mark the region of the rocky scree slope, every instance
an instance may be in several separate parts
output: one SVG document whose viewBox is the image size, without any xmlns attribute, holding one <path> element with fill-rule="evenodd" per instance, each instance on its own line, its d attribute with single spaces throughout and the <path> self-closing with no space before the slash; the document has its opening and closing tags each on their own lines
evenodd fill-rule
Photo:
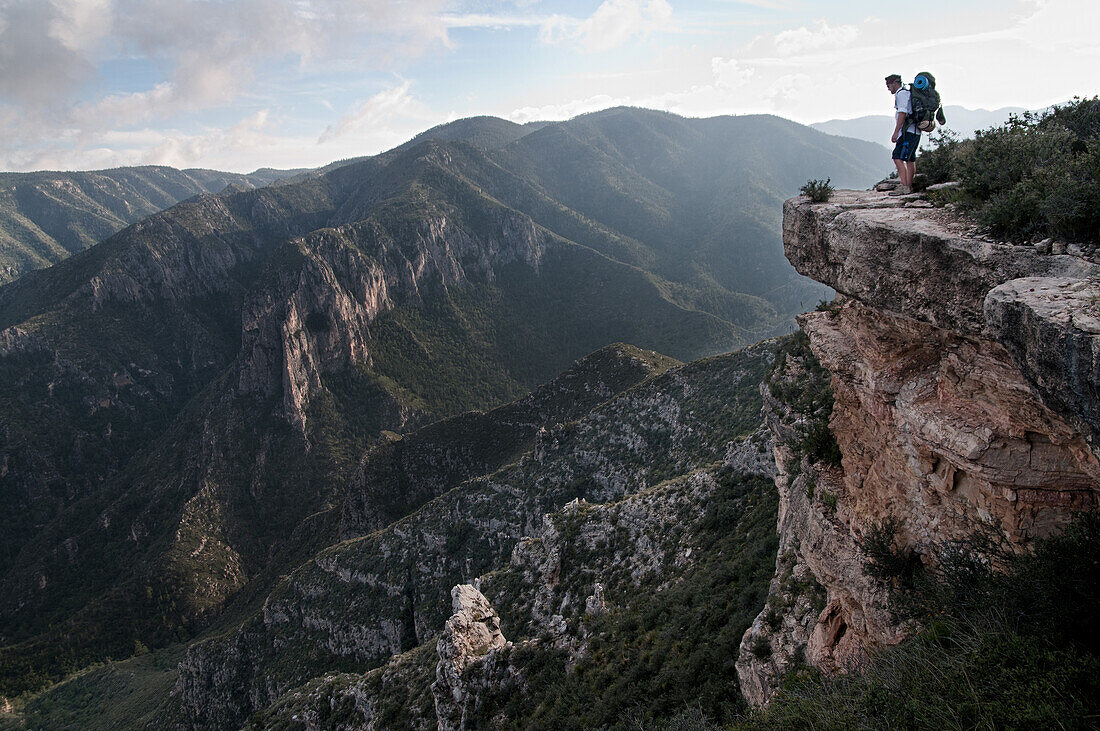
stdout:
<svg viewBox="0 0 1100 731">
<path fill-rule="evenodd" d="M 826 205 L 796 197 L 784 205 L 784 247 L 796 268 L 842 293 L 831 307 L 798 318 L 808 341 L 779 362 L 765 394 L 765 409 L 777 443 L 780 552 L 767 607 L 743 639 L 738 667 L 742 687 L 751 703 L 766 703 L 787 671 L 803 660 L 826 672 L 838 671 L 876 646 L 899 642 L 907 632 L 888 610 L 884 586 L 864 575 L 861 543 L 879 525 L 896 526 L 895 549 L 927 558 L 935 548 L 988 525 L 1017 549 L 1054 532 L 1077 511 L 1095 509 L 1100 493 L 1094 405 L 1098 371 L 1100 265 L 1082 256 L 1057 255 L 974 237 L 963 224 L 915 197 L 890 199 L 879 193 L 841 191 Z"/>
<path fill-rule="evenodd" d="M 429 685 L 434 664 L 423 645 L 434 647 L 449 615 L 451 588 L 485 575 L 482 587 L 502 616 L 502 631 L 514 641 L 537 640 L 538 656 L 563 676 L 587 651 L 586 606 L 617 605 L 625 612 L 651 591 L 667 589 L 704 562 L 708 553 L 692 542 L 700 530 L 712 540 L 732 540 L 710 570 L 737 564 L 736 547 L 750 542 L 742 575 L 717 597 L 738 603 L 744 616 L 727 637 L 731 651 L 763 599 L 764 582 L 773 562 L 767 480 L 743 477 L 757 469 L 769 447 L 758 435 L 760 399 L 758 385 L 771 360 L 771 343 L 736 353 L 705 359 L 654 376 L 601 403 L 580 418 L 540 430 L 530 446 L 511 463 L 464 480 L 387 527 L 321 551 L 277 585 L 257 613 L 228 634 L 193 645 L 182 663 L 169 717 L 189 727 L 233 726 L 270 707 L 277 716 L 291 703 L 340 704 L 353 687 L 383 689 L 412 672 Z M 408 697 L 379 696 L 355 705 L 375 712 L 419 714 L 422 723 L 435 726 L 435 715 L 425 710 L 428 695 L 410 690 L 422 711 L 400 706 Z M 449 436 L 430 427 L 411 436 L 425 453 L 430 439 L 441 437 L 440 454 L 447 454 Z M 744 511 L 752 512 L 755 538 L 725 533 Z M 720 491 L 729 489 L 730 508 L 700 525 Z M 707 611 L 714 629 L 731 624 L 725 605 Z M 646 666 L 656 675 L 668 659 L 662 654 Z M 737 699 L 735 685 L 726 683 L 725 702 Z M 502 409 L 484 418 L 509 419 L 512 412 Z M 709 647 L 704 637 L 692 637 L 691 647 Z M 487 681 L 485 693 L 501 692 L 501 685 Z M 679 625 L 683 618 L 673 612 L 662 620 Z M 619 612 L 615 622 L 639 621 Z M 490 434 L 508 430 L 503 420 Z"/>
</svg>

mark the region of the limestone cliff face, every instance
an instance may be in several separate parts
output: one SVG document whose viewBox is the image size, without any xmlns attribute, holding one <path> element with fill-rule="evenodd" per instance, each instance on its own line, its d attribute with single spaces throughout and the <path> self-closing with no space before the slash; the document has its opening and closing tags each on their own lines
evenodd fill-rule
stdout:
<svg viewBox="0 0 1100 731">
<path fill-rule="evenodd" d="M 900 546 L 926 557 L 935 545 L 965 536 L 982 524 L 995 526 L 1016 547 L 1055 531 L 1076 511 L 1095 507 L 1100 497 L 1100 468 L 1096 446 L 1096 391 L 1100 322 L 1095 315 L 1099 265 L 1083 257 L 1044 255 L 1033 249 L 974 238 L 944 212 L 923 207 L 922 201 L 891 200 L 878 193 L 841 192 L 830 204 L 814 205 L 804 198 L 791 199 L 783 207 L 786 254 L 799 270 L 842 293 L 835 308 L 803 315 L 799 320 L 814 357 L 828 370 L 835 403 L 829 424 L 842 456 L 839 468 L 807 457 L 797 449 L 802 415 L 775 397 L 764 404 L 777 439 L 781 553 L 768 607 L 745 636 L 738 667 L 745 695 L 756 704 L 767 702 L 783 672 L 803 653 L 807 662 L 827 671 L 841 670 L 874 646 L 899 642 L 905 634 L 887 610 L 882 590 L 864 575 L 859 541 L 882 520 L 898 521 Z M 780 385 L 804 387 L 807 370 L 790 358 L 772 377 Z M 822 593 L 816 604 L 805 599 Z"/>
<path fill-rule="evenodd" d="M 392 232 L 373 220 L 322 230 L 287 245 L 281 256 L 284 260 L 297 260 L 297 266 L 272 266 L 266 283 L 245 302 L 242 311 L 242 357 L 238 392 L 268 398 L 281 396 L 285 417 L 303 433 L 309 395 L 321 387 L 321 375 L 357 364 L 367 366 L 372 362 L 367 344 L 373 318 L 398 305 L 420 303 L 422 289 L 451 287 L 493 278 L 495 267 L 521 260 L 537 271 L 543 250 L 550 237 L 523 215 L 493 210 L 487 214 L 493 220 L 488 237 L 475 237 L 442 215 L 420 221 L 414 231 Z M 404 425 L 410 414 L 397 414 L 394 428 Z"/>
<path fill-rule="evenodd" d="M 475 665 L 491 665 L 493 652 L 506 646 L 507 642 L 500 630 L 500 618 L 482 593 L 470 584 L 456 585 L 451 592 L 454 615 L 448 620 L 437 644 L 439 662 L 432 687 L 439 731 L 456 731 L 473 727 L 467 717 L 471 690 L 470 670 Z M 483 670 L 484 674 L 493 675 L 491 670 Z"/>
</svg>

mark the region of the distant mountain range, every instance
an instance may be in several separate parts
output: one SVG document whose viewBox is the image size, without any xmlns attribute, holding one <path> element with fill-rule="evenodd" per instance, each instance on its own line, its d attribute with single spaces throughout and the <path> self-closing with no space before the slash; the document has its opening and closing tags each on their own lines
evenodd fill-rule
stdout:
<svg viewBox="0 0 1100 731">
<path fill-rule="evenodd" d="M 866 116 L 850 119 L 837 119 L 811 124 L 810 126 L 827 134 L 864 140 L 890 147 L 889 140 L 893 130 L 893 115 L 887 114 Z M 1005 123 L 1011 114 L 1020 114 L 1027 110 L 1017 107 L 1005 107 L 990 111 L 982 109 L 972 110 L 960 106 L 948 105 L 943 108 L 947 121 L 945 127 L 958 133 L 963 137 L 972 137 L 976 131 Z M 886 109 L 890 106 L 890 100 L 886 98 Z"/>
<path fill-rule="evenodd" d="M 163 166 L 144 166 L 85 172 L 0 173 L 0 284 L 10 281 L 24 272 L 49 266 L 110 236 L 125 226 L 197 194 L 220 192 L 229 185 L 245 189 L 265 186 L 277 180 L 299 174 L 305 171 L 261 169 L 249 174 L 240 174 L 201 169 L 180 170 Z"/>
<path fill-rule="evenodd" d="M 246 174 L 200 169 L 179 170 L 164 166 L 147 166 L 83 172 L 0 173 L 0 285 L 13 280 L 25 272 L 49 266 L 110 236 L 134 222 L 198 194 L 220 192 L 231 186 L 238 190 L 262 187 L 277 181 L 297 180 L 369 159 L 364 157 L 335 162 L 315 171 L 262 169 Z M 427 140 L 461 141 L 485 150 L 498 150 L 527 135 L 556 123 L 534 122 L 523 125 L 492 117 L 473 117 L 433 127 L 394 150 L 407 149 Z M 886 114 L 815 123 L 809 126 L 831 135 L 849 137 L 887 145 L 893 120 Z M 1004 123 L 1010 115 L 1024 112 L 1023 108 L 1007 107 L 991 111 L 947 106 L 948 128 L 970 137 L 976 130 Z"/>
<path fill-rule="evenodd" d="M 618 108 L 552 124 L 523 126 L 492 118 L 461 120 L 379 156 L 329 166 L 266 187 L 197 194 L 47 268 L 27 272 L 0 290 L 0 695 L 18 695 L 93 662 L 189 639 L 226 616 L 227 607 L 252 605 L 285 573 L 333 543 L 403 518 L 451 485 L 363 479 L 401 455 L 363 457 L 419 426 L 520 399 L 586 355 L 616 342 L 631 343 L 630 359 L 664 369 L 668 357 L 636 354 L 636 347 L 686 361 L 732 350 L 788 328 L 792 315 L 818 300 L 823 288 L 796 275 L 782 254 L 779 204 L 810 178 L 831 178 L 836 186 L 868 187 L 890 163 L 875 144 L 835 137 L 771 116 L 687 119 L 663 112 Z M 538 391 L 534 398 L 493 416 L 510 424 L 497 453 L 448 456 L 457 479 L 487 473 L 528 450 L 539 429 L 570 421 L 593 403 L 572 395 L 564 406 Z M 655 395 L 645 408 L 680 422 L 678 402 Z M 728 396 L 715 395 L 712 404 L 690 401 L 700 416 Z M 468 419 L 451 423 L 456 431 L 482 429 Z M 718 440 L 698 466 L 715 459 L 725 443 Z M 737 361 L 723 379 L 740 379 Z M 411 438 L 403 448 L 439 440 Z M 42 187 L 70 189 L 58 178 Z"/>
</svg>

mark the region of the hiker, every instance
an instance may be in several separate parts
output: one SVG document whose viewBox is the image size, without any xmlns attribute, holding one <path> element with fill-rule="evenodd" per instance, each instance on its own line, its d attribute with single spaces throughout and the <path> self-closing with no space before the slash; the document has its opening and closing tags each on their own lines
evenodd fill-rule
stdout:
<svg viewBox="0 0 1100 731">
<path fill-rule="evenodd" d="M 892 155 L 901 184 L 889 195 L 904 195 L 912 192 L 912 183 L 915 172 L 915 160 L 921 134 L 917 126 L 906 122 L 912 113 L 911 96 L 910 91 L 904 88 L 901 76 L 897 74 L 891 74 L 885 78 L 887 88 L 894 95 L 895 127 L 891 140 L 895 145 Z"/>
</svg>

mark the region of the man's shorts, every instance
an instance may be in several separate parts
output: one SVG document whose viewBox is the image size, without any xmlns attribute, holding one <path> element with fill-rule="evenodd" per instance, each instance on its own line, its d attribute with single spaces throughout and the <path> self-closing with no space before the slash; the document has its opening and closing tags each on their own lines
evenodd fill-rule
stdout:
<svg viewBox="0 0 1100 731">
<path fill-rule="evenodd" d="M 897 142 L 892 154 L 892 159 L 910 162 L 915 161 L 918 146 L 921 137 L 920 133 L 903 132 Z"/>
</svg>

